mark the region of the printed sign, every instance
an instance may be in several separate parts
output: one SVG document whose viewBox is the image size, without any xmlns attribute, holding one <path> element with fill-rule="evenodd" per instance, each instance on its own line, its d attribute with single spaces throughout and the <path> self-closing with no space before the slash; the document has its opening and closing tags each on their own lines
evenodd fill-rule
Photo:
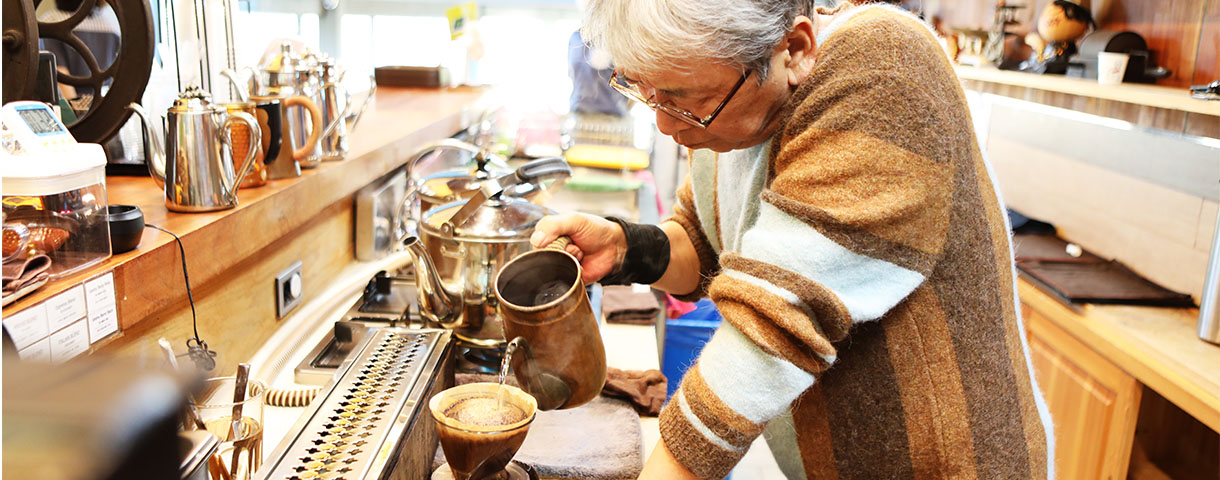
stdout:
<svg viewBox="0 0 1220 480">
<path fill-rule="evenodd" d="M 455 40 L 460 37 L 465 33 L 469 23 L 477 19 L 478 13 L 478 5 L 474 2 L 467 2 L 447 9 L 446 12 L 451 34 L 451 40 Z"/>
<path fill-rule="evenodd" d="M 94 343 L 118 331 L 117 306 L 115 296 L 113 273 L 108 273 L 84 283 L 85 295 L 88 312 L 88 323 L 90 343 Z"/>
</svg>

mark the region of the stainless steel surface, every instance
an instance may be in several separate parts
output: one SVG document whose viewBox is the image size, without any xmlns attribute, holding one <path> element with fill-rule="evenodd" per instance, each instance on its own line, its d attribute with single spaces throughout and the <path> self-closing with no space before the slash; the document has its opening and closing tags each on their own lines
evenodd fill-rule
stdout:
<svg viewBox="0 0 1220 480">
<path fill-rule="evenodd" d="M 209 480 L 209 471 L 208 466 L 209 460 L 216 452 L 219 446 L 219 440 L 213 435 L 205 430 L 188 430 L 178 432 L 181 463 L 179 471 L 181 480 Z"/>
<path fill-rule="evenodd" d="M 205 212 L 236 207 L 238 185 L 254 164 L 256 149 L 248 149 L 241 168 L 235 173 L 233 163 L 232 126 L 234 122 L 246 123 L 250 131 L 251 145 L 261 144 L 261 130 L 255 118 L 242 112 L 227 113 L 224 109 L 212 104 L 207 93 L 193 87 L 183 92 L 168 111 L 167 129 L 165 133 L 166 142 L 163 147 L 151 117 L 136 103 L 128 106 L 141 117 L 149 134 L 152 153 L 149 163 L 149 169 L 155 181 L 164 188 L 167 208 L 172 211 L 185 212 Z"/>
<path fill-rule="evenodd" d="M 334 331 L 317 344 L 294 369 L 294 381 L 301 384 L 314 385 L 324 385 L 333 380 L 342 361 L 337 365 L 333 363 L 335 358 L 344 358 L 358 345 L 362 342 L 370 327 L 360 324 L 349 322 L 341 327 L 341 323 L 337 322 L 334 329 L 349 328 L 350 341 L 345 342 L 338 338 Z"/>
<path fill-rule="evenodd" d="M 241 102 L 248 102 L 251 94 L 251 88 L 249 84 L 243 86 L 238 77 L 238 71 L 231 67 L 222 70 L 221 74 L 229 80 L 230 84 L 230 90 L 236 94 L 236 99 Z M 244 71 L 250 71 L 253 77 L 253 68 L 247 67 L 242 69 Z"/>
<path fill-rule="evenodd" d="M 321 102 L 320 106 L 323 116 L 323 124 L 327 126 L 322 135 L 321 143 L 323 152 L 322 159 L 330 161 L 341 160 L 345 157 L 349 149 L 346 116 L 351 106 L 351 95 L 340 86 L 329 82 L 321 87 Z"/>
<path fill-rule="evenodd" d="M 412 262 L 415 267 L 418 290 L 418 303 L 421 317 L 432 323 L 442 327 L 452 329 L 460 326 L 463 303 L 461 294 L 448 291 L 440 277 L 435 265 L 427 251 L 418 237 L 411 236 L 404 240 L 404 245 L 412 258 Z"/>
<path fill-rule="evenodd" d="M 468 198 L 475 188 L 464 187 L 460 191 L 442 192 L 438 187 L 429 192 L 425 189 L 428 184 L 442 180 L 446 183 L 459 176 L 468 178 L 467 183 L 475 184 L 491 177 L 489 172 L 510 170 L 505 160 L 498 156 L 484 151 L 475 145 L 455 139 L 445 139 L 423 146 L 409 157 L 405 164 L 408 177 L 407 194 L 401 207 L 400 222 L 395 229 L 400 239 L 408 234 L 418 234 L 418 223 L 425 213 L 435 206 Z"/>
<path fill-rule="evenodd" d="M 356 195 L 355 252 L 357 260 L 370 261 L 385 257 L 397 246 L 399 238 L 394 230 L 400 219 L 396 217 L 401 213 L 399 207 L 405 194 L 407 180 L 403 170 L 396 170 L 388 176 L 360 190 Z"/>
<path fill-rule="evenodd" d="M 302 95 L 292 95 L 290 96 L 252 96 L 252 101 L 271 105 L 269 115 L 274 115 L 277 121 L 278 128 L 273 136 L 274 152 L 268 152 L 266 161 L 269 179 L 295 178 L 301 175 L 301 160 L 311 155 L 316 148 L 319 135 L 312 135 L 294 143 L 291 139 L 297 129 L 296 124 L 308 119 L 311 124 L 306 132 L 316 128 L 319 134 L 321 130 L 321 113 L 316 104 L 309 97 Z M 269 124 L 269 128 L 274 126 Z"/>
<path fill-rule="evenodd" d="M 440 330 L 416 330 L 400 328 L 380 328 L 371 331 L 360 347 L 340 369 L 340 375 L 319 394 L 312 407 L 290 431 L 294 433 L 277 447 L 257 474 L 261 479 L 322 478 L 375 479 L 394 477 L 405 478 L 424 478 L 420 473 L 393 472 L 402 467 L 407 447 L 412 455 L 420 455 L 427 450 L 429 466 L 435 446 L 435 436 L 415 435 L 409 431 L 425 434 L 423 428 L 431 429 L 432 425 L 426 421 L 426 394 L 444 371 L 445 356 L 449 353 L 450 332 Z M 406 445 L 414 438 L 432 439 L 425 445 Z"/>
<path fill-rule="evenodd" d="M 1219 212 L 1216 227 L 1214 232 L 1210 254 L 1210 259 L 1205 280 L 1204 288 L 1199 310 L 1198 334 L 1201 339 L 1216 344 L 1220 344 L 1220 214 Z"/>
<path fill-rule="evenodd" d="M 544 190 L 541 183 L 549 179 L 560 185 L 571 174 L 567 164 L 558 158 L 533 161 L 519 168 L 515 172 L 482 182 L 478 192 L 467 201 L 458 201 L 436 207 L 425 213 L 418 228 L 418 240 L 407 244 L 415 262 L 420 290 L 420 308 L 422 316 L 440 326 L 453 329 L 456 337 L 466 343 L 486 347 L 502 348 L 505 343 L 503 327 L 498 315 L 498 305 L 491 284 L 502 265 L 518 255 L 530 250 L 529 238 L 538 220 L 552 211 L 527 200 L 508 195 L 509 192 Z M 465 215 L 459 219 L 452 218 L 457 214 Z"/>
<path fill-rule="evenodd" d="M 485 228 L 489 225 L 480 225 L 470 226 L 470 220 L 476 211 L 483 210 L 489 200 L 500 199 L 503 193 L 518 197 L 531 192 L 539 192 L 547 189 L 542 182 L 546 180 L 553 180 L 549 187 L 558 190 L 570 177 L 571 171 L 564 159 L 555 157 L 535 160 L 523 165 L 512 173 L 498 176 L 481 183 L 474 195 L 442 224 L 442 230 L 447 234 L 457 235 L 457 229 Z M 484 214 L 484 220 L 478 223 L 490 223 L 490 227 L 496 229 L 494 236 L 501 237 L 507 235 L 499 232 L 507 227 L 512 228 L 527 225 L 532 232 L 533 222 L 523 223 L 509 216 L 496 216 L 489 219 Z M 505 201 L 503 205 L 511 205 L 511 202 Z"/>
<path fill-rule="evenodd" d="M 321 109 L 324 104 L 322 86 L 320 78 L 321 72 L 321 67 L 318 62 L 319 56 L 313 52 L 307 50 L 296 57 L 295 62 L 297 77 L 297 91 L 308 98 Z M 308 115 L 303 111 L 298 109 L 295 116 L 289 122 L 292 126 L 292 145 L 296 148 L 304 148 L 308 146 L 306 142 L 315 127 L 310 123 L 306 121 Z M 323 154 L 322 143 L 320 139 L 314 144 L 310 153 L 298 160 L 302 168 L 316 168 L 322 160 Z M 324 127 L 315 134 L 320 137 Z M 322 125 L 328 125 L 324 119 Z"/>
<path fill-rule="evenodd" d="M 477 213 L 470 230 L 459 230 L 455 235 L 443 235 L 439 224 L 463 204 L 458 202 L 433 209 L 433 216 L 426 217 L 421 228 L 421 241 L 426 252 L 427 263 L 421 260 L 415 264 L 417 281 L 431 291 L 456 299 L 455 307 L 460 313 L 455 319 L 443 303 L 420 303 L 421 315 L 453 330 L 459 340 L 479 346 L 504 348 L 504 328 L 498 316 L 498 303 L 492 290 L 492 280 L 503 265 L 516 256 L 531 249 L 529 238 L 538 219 L 550 212 L 539 206 L 517 199 L 510 199 L 513 208 L 501 210 L 490 203 Z M 482 227 L 496 225 L 495 217 L 502 215 L 522 220 L 519 228 L 504 227 L 504 232 Z M 420 265 L 430 266 L 426 275 Z"/>
<path fill-rule="evenodd" d="M 294 381 L 303 384 L 324 385 L 332 379 L 350 352 L 359 345 L 368 330 L 385 326 L 423 327 L 424 323 L 416 314 L 416 286 L 412 275 L 392 275 L 382 272 L 369 281 L 362 295 L 334 325 L 332 329 L 300 362 L 294 370 Z"/>
<path fill-rule="evenodd" d="M 251 69 L 250 90 L 251 95 L 262 96 L 289 96 L 302 93 L 301 87 L 307 81 L 308 69 L 303 67 L 301 56 L 295 51 L 291 42 L 286 41 L 281 43 L 279 53 L 271 58 L 268 62 Z"/>
<path fill-rule="evenodd" d="M 352 107 L 352 101 L 351 94 L 341 84 L 345 72 L 340 69 L 333 58 L 323 55 L 318 62 L 319 67 L 320 101 L 319 106 L 322 110 L 324 130 L 320 141 L 322 150 L 322 159 L 328 161 L 342 160 L 348 152 L 348 131 L 346 119 Z"/>
<path fill-rule="evenodd" d="M 451 202 L 434 208 L 425 214 L 421 228 L 426 240 L 428 234 L 464 241 L 495 242 L 515 242 L 525 240 L 531 235 L 538 220 L 554 212 L 546 208 L 521 199 L 508 197 L 486 200 L 476 205 L 469 212 L 464 220 L 457 221 L 452 218 L 463 208 L 471 206 L 472 202 L 462 201 Z"/>
</svg>

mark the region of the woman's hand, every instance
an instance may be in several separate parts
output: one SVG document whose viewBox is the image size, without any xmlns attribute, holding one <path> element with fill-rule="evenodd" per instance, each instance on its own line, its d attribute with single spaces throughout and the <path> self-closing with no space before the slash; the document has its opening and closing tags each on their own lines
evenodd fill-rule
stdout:
<svg viewBox="0 0 1220 480">
<path fill-rule="evenodd" d="M 544 247 L 559 237 L 565 235 L 573 241 L 565 250 L 576 257 L 582 264 L 582 281 L 587 284 L 595 282 L 611 272 L 622 262 L 627 249 L 626 238 L 621 227 L 615 223 L 600 217 L 586 214 L 572 213 L 544 217 L 538 222 L 530 240 L 532 245 L 539 248 Z"/>
</svg>

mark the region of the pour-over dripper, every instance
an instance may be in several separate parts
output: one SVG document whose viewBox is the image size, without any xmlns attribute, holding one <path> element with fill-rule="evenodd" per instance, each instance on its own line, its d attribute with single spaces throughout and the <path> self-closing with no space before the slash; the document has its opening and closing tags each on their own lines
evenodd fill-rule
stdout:
<svg viewBox="0 0 1220 480">
<path fill-rule="evenodd" d="M 429 402 L 429 408 L 436 422 L 439 439 L 450 469 L 457 480 L 481 480 L 501 477 L 504 470 L 524 441 L 537 410 L 535 398 L 515 386 L 492 383 L 473 383 L 454 387 L 435 394 Z M 464 407 L 472 407 L 479 412 L 463 412 Z M 500 400 L 505 408 L 498 408 Z M 508 418 L 494 418 L 506 414 Z M 476 406 L 473 402 L 483 403 Z"/>
</svg>

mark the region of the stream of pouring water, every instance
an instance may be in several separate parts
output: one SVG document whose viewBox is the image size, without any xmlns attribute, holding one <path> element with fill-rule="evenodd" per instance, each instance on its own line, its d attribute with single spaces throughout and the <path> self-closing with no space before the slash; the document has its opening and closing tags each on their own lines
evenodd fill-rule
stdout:
<svg viewBox="0 0 1220 480">
<path fill-rule="evenodd" d="M 507 376 L 511 363 L 511 358 L 517 347 L 517 344 L 513 342 L 509 342 L 505 349 L 504 357 L 501 366 L 498 378 L 499 385 L 497 391 L 497 410 L 503 410 L 504 394 L 503 386 Z"/>
</svg>

